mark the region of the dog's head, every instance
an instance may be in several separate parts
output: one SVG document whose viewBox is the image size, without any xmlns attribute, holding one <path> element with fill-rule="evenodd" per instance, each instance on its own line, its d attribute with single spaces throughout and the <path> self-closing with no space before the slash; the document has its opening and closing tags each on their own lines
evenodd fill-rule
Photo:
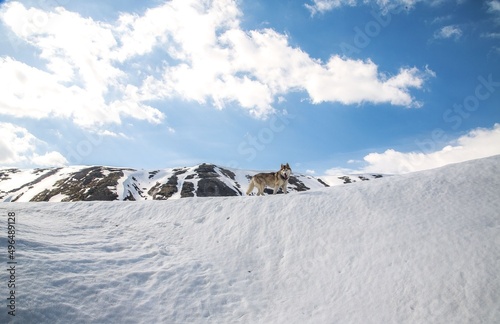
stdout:
<svg viewBox="0 0 500 324">
<path fill-rule="evenodd" d="M 281 163 L 280 175 L 286 180 L 288 180 L 290 176 L 292 170 L 291 169 L 288 163 L 284 164 L 286 165 L 282 164 Z"/>
</svg>

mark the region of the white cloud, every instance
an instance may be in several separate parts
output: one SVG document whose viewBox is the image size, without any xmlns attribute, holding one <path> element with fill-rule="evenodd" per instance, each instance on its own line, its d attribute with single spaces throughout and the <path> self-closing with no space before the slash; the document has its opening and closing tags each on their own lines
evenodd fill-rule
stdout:
<svg viewBox="0 0 500 324">
<path fill-rule="evenodd" d="M 4 123 L 0 122 L 0 165 L 5 166 L 15 165 L 38 166 L 58 166 L 67 164 L 68 162 L 60 153 L 55 151 L 46 152 L 40 154 L 46 144 L 27 131 L 25 128 L 9 123 Z"/>
<path fill-rule="evenodd" d="M 455 25 L 449 25 L 443 27 L 439 30 L 435 32 L 434 37 L 434 38 L 439 39 L 444 39 L 453 38 L 457 40 L 462 36 L 463 32 L 459 26 Z"/>
<path fill-rule="evenodd" d="M 117 31 L 121 34 L 120 38 L 123 45 L 118 51 L 118 57 L 122 61 L 134 56 L 149 53 L 159 44 L 166 44 L 166 50 L 169 54 L 177 59 L 186 59 L 188 55 L 204 55 L 216 41 L 219 30 L 225 29 L 238 28 L 240 12 L 235 1 L 231 0 L 202 1 L 196 0 L 171 0 L 162 5 L 147 10 L 143 16 L 125 14 L 120 17 Z"/>
<path fill-rule="evenodd" d="M 91 93 L 101 94 L 106 92 L 110 81 L 122 75 L 121 71 L 109 64 L 110 49 L 117 44 L 108 25 L 94 21 L 90 18 L 83 18 L 79 14 L 67 11 L 61 7 L 56 8 L 52 11 L 45 11 L 33 8 L 28 9 L 18 2 L 7 3 L 1 15 L 3 21 L 16 35 L 37 48 L 41 58 L 47 61 L 47 70 L 59 81 L 72 81 L 80 84 Z"/>
<path fill-rule="evenodd" d="M 83 89 L 76 86 L 67 87 L 58 82 L 56 75 L 38 69 L 8 57 L 0 59 L 0 87 L 10 90 L 0 97 L 0 114 L 22 117 L 40 118 L 49 117 L 70 118 L 80 125 L 90 125 L 100 122 L 110 122 L 120 120 L 115 112 L 105 109 L 102 99 L 87 92 Z"/>
<path fill-rule="evenodd" d="M 50 11 L 27 7 L 17 2 L 9 2 L 2 7 L 0 18 L 16 36 L 36 48 L 40 58 L 45 64 L 45 68 L 32 66 L 10 57 L 0 58 L 0 86 L 4 88 L 7 84 L 10 92 L 0 99 L 0 113 L 17 117 L 43 118 L 52 116 L 70 119 L 84 128 L 107 123 L 120 123 L 122 115 L 159 123 L 163 118 L 163 113 L 138 101 L 131 100 L 124 92 L 126 81 L 126 73 L 113 65 L 113 52 L 117 44 L 113 34 L 113 26 L 82 17 L 76 13 L 70 12 L 60 7 Z M 110 92 L 117 93 L 114 101 L 107 98 Z"/>
<path fill-rule="evenodd" d="M 419 106 L 409 92 L 409 88 L 420 88 L 430 74 L 414 68 L 402 68 L 397 75 L 389 77 L 379 72 L 376 64 L 371 61 L 354 60 L 333 56 L 325 63 L 315 60 L 299 48 L 290 47 L 286 36 L 269 29 L 248 32 L 238 29 L 230 29 L 220 35 L 216 44 L 212 44 L 211 56 L 200 56 L 195 53 L 185 53 L 181 56 L 190 58 L 181 64 L 167 67 L 162 80 L 150 80 L 142 90 L 145 93 L 159 93 L 163 91 L 165 96 L 179 95 L 184 98 L 204 103 L 210 98 L 217 108 L 223 108 L 227 102 L 235 101 L 242 107 L 248 109 L 255 117 L 264 117 L 275 110 L 271 107 L 283 95 L 291 91 L 306 91 L 312 103 L 337 102 L 344 104 L 359 104 L 364 102 L 385 103 L 409 107 Z"/>
<path fill-rule="evenodd" d="M 325 66 L 317 66 L 317 73 L 311 73 L 306 80 L 305 86 L 314 104 L 327 101 L 334 102 L 339 102 L 345 104 L 353 104 L 365 102 L 381 103 L 388 102 L 394 105 L 410 107 L 419 105 L 410 94 L 408 88 L 421 88 L 426 78 L 433 75 L 429 73 L 422 73 L 416 68 L 402 68 L 397 75 L 392 76 L 390 78 L 378 72 L 378 67 L 370 60 L 366 61 L 346 59 L 334 55 Z"/>
<path fill-rule="evenodd" d="M 241 13 L 235 0 L 170 0 L 141 14 L 122 13 L 115 23 L 96 21 L 59 7 L 49 11 L 27 7 L 16 1 L 1 6 L 0 19 L 17 37 L 35 48 L 41 63 L 35 66 L 10 57 L 0 58 L 0 87 L 10 89 L 9 93 L 0 98 L 0 114 L 18 117 L 42 118 L 53 117 L 69 119 L 81 127 L 97 129 L 108 123 L 120 124 L 125 117 L 161 124 L 165 117 L 163 113 L 150 105 L 154 102 L 176 98 L 211 105 L 219 110 L 230 104 L 236 104 L 257 118 L 263 118 L 274 112 L 273 105 L 291 91 L 305 91 L 312 103 L 335 102 L 344 104 L 385 103 L 408 107 L 417 107 L 422 105 L 412 97 L 410 90 L 420 88 L 430 74 L 414 68 L 401 68 L 396 75 L 389 76 L 381 72 L 374 62 L 332 56 L 326 63 L 316 60 L 300 49 L 290 45 L 287 36 L 270 29 L 244 31 L 240 25 Z M 343 4 L 356 1 L 338 1 Z"/>
<path fill-rule="evenodd" d="M 491 129 L 479 128 L 471 131 L 467 134 L 450 143 L 442 149 L 434 152 L 401 152 L 391 149 L 387 150 L 383 153 L 371 153 L 365 156 L 364 161 L 368 164 L 360 170 L 350 170 L 346 169 L 342 170 L 345 173 L 378 173 L 395 174 L 412 172 L 435 168 L 452 163 L 456 163 L 500 154 L 500 124 L 496 123 Z M 328 174 L 338 171 L 337 169 L 332 169 L 326 172 Z"/>
<path fill-rule="evenodd" d="M 45 167 L 63 166 L 68 164 L 68 162 L 64 156 L 58 152 L 54 151 L 52 151 L 39 156 L 38 154 L 34 153 L 30 160 L 31 160 L 31 164 L 38 166 Z"/>
</svg>

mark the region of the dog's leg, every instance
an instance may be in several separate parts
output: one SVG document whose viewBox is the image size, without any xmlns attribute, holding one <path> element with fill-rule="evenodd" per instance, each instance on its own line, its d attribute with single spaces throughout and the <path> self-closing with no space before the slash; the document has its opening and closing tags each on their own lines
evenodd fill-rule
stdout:
<svg viewBox="0 0 500 324">
<path fill-rule="evenodd" d="M 263 196 L 264 196 L 264 191 L 266 187 L 265 183 L 264 185 L 263 183 L 260 188 L 260 195 Z"/>
<path fill-rule="evenodd" d="M 247 195 L 251 195 L 250 194 L 254 188 L 254 183 L 253 178 L 250 182 L 249 187 L 246 193 Z"/>
<path fill-rule="evenodd" d="M 287 194 L 287 183 L 285 182 L 282 186 L 282 190 L 284 194 Z"/>
</svg>

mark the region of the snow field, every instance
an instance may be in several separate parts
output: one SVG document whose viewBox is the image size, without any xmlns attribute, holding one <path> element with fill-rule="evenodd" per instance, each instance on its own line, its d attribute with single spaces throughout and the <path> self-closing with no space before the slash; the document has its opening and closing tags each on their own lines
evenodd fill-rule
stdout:
<svg viewBox="0 0 500 324">
<path fill-rule="evenodd" d="M 11 320 L 16 323 L 150 323 L 154 322 L 175 323 L 500 323 L 500 280 L 498 273 L 500 266 L 500 156 L 418 173 L 299 193 L 260 197 L 191 198 L 163 201 L 0 204 L 1 214 L 13 211 L 17 214 L 18 307 L 16 319 L 8 317 L 6 308 L 0 312 L 0 322 Z M 6 235 L 1 235 L 0 244 L 6 250 Z M 7 282 L 7 273 L 2 271 L 0 281 Z M 2 220 L 1 231 L 6 233 L 6 222 Z M 7 294 L 6 284 L 0 294 Z"/>
</svg>

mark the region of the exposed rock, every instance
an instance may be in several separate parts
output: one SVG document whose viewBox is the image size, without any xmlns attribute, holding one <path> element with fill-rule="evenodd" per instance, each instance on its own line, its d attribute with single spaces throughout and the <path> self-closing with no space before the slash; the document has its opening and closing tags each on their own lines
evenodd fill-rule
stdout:
<svg viewBox="0 0 500 324">
<path fill-rule="evenodd" d="M 173 172 L 178 176 L 187 172 L 187 169 L 185 168 L 176 168 L 171 171 L 175 171 Z"/>
<path fill-rule="evenodd" d="M 13 174 L 20 172 L 20 170 L 18 169 L 3 169 L 5 170 L 0 170 L 0 181 L 5 180 L 11 179 L 10 175 Z"/>
<path fill-rule="evenodd" d="M 296 191 L 306 191 L 310 189 L 309 187 L 305 186 L 305 184 L 299 180 L 294 176 L 290 176 L 289 181 L 288 179 L 289 184 L 296 186 Z"/>
<path fill-rule="evenodd" d="M 216 177 L 206 178 L 200 179 L 198 183 L 198 187 L 195 194 L 199 197 L 225 196 L 238 196 L 237 192 L 229 187 L 221 181 Z"/>
<path fill-rule="evenodd" d="M 149 177 L 147 178 L 151 179 L 160 171 L 158 170 L 153 171 L 149 172 Z"/>
<path fill-rule="evenodd" d="M 122 200 L 127 201 L 136 201 L 136 200 L 131 191 L 129 189 L 128 191 L 128 195 Z"/>
<path fill-rule="evenodd" d="M 325 186 L 325 187 L 329 187 L 329 185 L 322 180 L 323 179 L 317 178 L 318 182 Z"/>
<path fill-rule="evenodd" d="M 43 175 L 42 175 L 33 181 L 27 183 L 18 188 L 12 190 L 6 193 L 14 192 L 18 191 L 26 187 L 29 187 L 36 184 L 40 182 L 44 179 L 53 175 L 57 173 L 61 168 L 56 168 L 52 170 L 51 170 L 45 174 Z M 24 194 L 22 193 L 16 197 L 11 201 L 14 202 L 18 199 Z M 41 169 L 36 169 L 33 173 L 38 175 L 36 172 Z"/>
<path fill-rule="evenodd" d="M 199 165 L 199 167 L 198 168 L 194 170 L 197 174 L 199 178 L 208 178 L 219 177 L 219 175 L 215 170 L 215 166 L 216 165 L 203 163 L 204 164 Z"/>
<path fill-rule="evenodd" d="M 274 189 L 272 188 L 268 188 L 267 186 L 264 190 L 264 193 L 266 193 L 270 195 L 272 195 L 274 193 Z M 284 193 L 281 188 L 280 186 L 277 190 L 276 194 L 284 194 Z"/>
<path fill-rule="evenodd" d="M 236 177 L 235 173 L 229 170 L 223 168 L 219 168 L 222 174 L 226 176 L 227 177 L 228 177 L 233 180 L 235 180 L 235 175 Z"/>
<path fill-rule="evenodd" d="M 203 163 L 195 171 L 200 179 L 198 182 L 198 186 L 195 194 L 199 197 L 224 196 L 237 196 L 240 191 L 235 188 L 231 188 L 223 182 L 219 180 L 220 176 L 215 170 L 216 166 L 212 164 L 207 164 Z M 226 172 L 229 171 L 230 170 L 225 170 Z M 233 172 L 233 178 L 235 176 Z"/>
<path fill-rule="evenodd" d="M 144 197 L 143 192 L 136 183 L 133 183 L 132 186 L 135 191 L 142 197 Z M 133 196 L 131 191 L 129 190 L 127 191 L 130 193 L 128 194 Z M 142 188 L 145 190 L 146 190 L 146 188 Z M 134 199 L 135 201 L 135 198 Z"/>
<path fill-rule="evenodd" d="M 52 196 L 50 193 L 51 193 L 51 191 L 47 189 L 44 190 L 33 197 L 31 200 L 32 201 L 36 202 L 49 201 Z"/>
<path fill-rule="evenodd" d="M 351 177 L 346 176 L 342 176 L 337 178 L 344 181 L 344 184 L 352 183 L 351 179 L 349 178 Z"/>
<path fill-rule="evenodd" d="M 195 192 L 194 184 L 191 182 L 186 182 L 188 181 L 184 182 L 181 191 L 181 198 L 190 197 L 194 197 L 194 190 Z"/>
<path fill-rule="evenodd" d="M 172 175 L 165 184 L 160 184 L 159 182 L 153 187 L 148 191 L 148 194 L 153 197 L 154 200 L 165 200 L 169 198 L 178 191 L 177 187 L 178 181 L 177 177 L 174 173 L 173 177 Z"/>
<path fill-rule="evenodd" d="M 67 178 L 59 180 L 55 184 L 55 188 L 51 190 L 46 189 L 33 197 L 30 201 L 40 202 L 41 201 L 48 201 L 53 197 L 60 194 L 67 196 L 61 201 L 108 201 L 115 200 L 119 197 L 115 191 L 110 190 L 110 188 L 116 188 L 118 181 L 123 175 L 122 169 L 99 167 L 85 168 L 72 174 Z M 109 172 L 108 176 L 104 176 L 103 171 Z"/>
</svg>

